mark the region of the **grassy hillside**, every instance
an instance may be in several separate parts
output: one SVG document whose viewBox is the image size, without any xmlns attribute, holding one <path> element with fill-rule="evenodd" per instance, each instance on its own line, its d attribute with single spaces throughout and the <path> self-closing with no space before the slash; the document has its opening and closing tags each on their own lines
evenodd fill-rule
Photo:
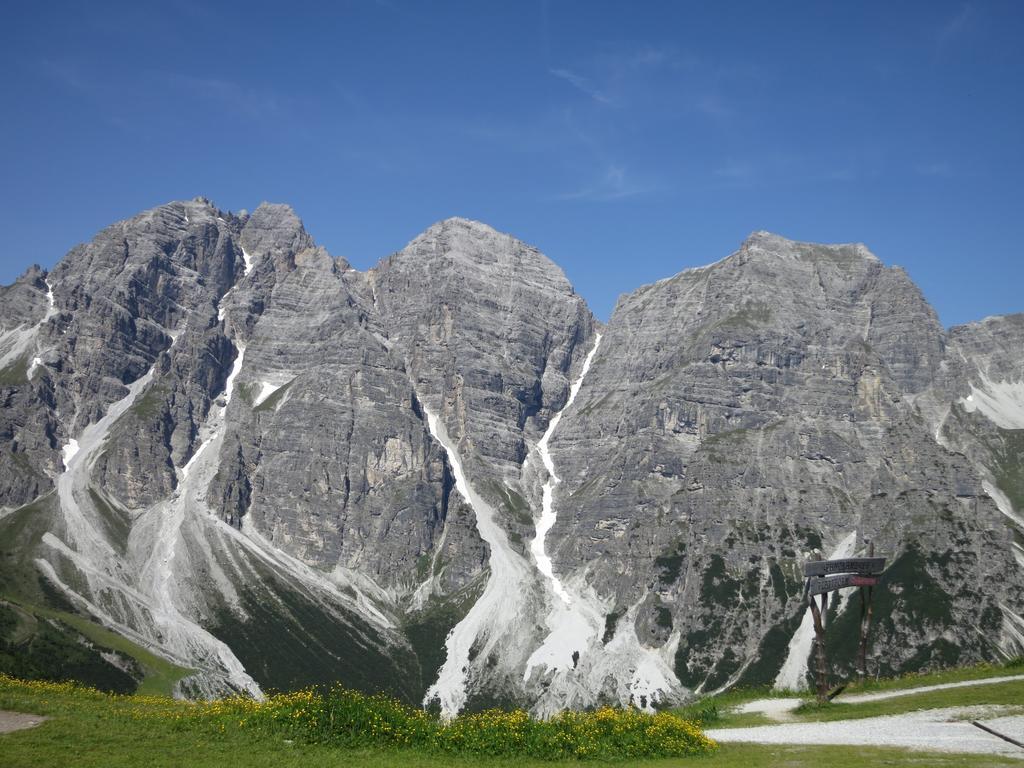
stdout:
<svg viewBox="0 0 1024 768">
<path fill-rule="evenodd" d="M 928 673 L 914 673 L 894 678 L 870 680 L 863 685 L 851 684 L 833 701 L 822 705 L 817 704 L 811 692 L 775 691 L 764 687 L 734 689 L 722 694 L 702 699 L 688 706 L 673 710 L 678 714 L 708 727 L 723 728 L 769 725 L 777 722 L 758 712 L 738 712 L 741 705 L 754 700 L 769 698 L 804 698 L 804 702 L 786 717 L 786 722 L 810 722 L 840 720 L 899 714 L 926 709 L 980 705 L 998 705 L 1018 707 L 1024 715 L 1024 659 L 1018 659 L 1001 665 L 985 664 Z M 854 702 L 848 699 L 861 694 L 900 692 L 908 694 L 876 701 Z M 910 693 L 917 689 L 970 681 L 980 685 Z M 982 681 L 1012 676 L 1015 680 L 987 683 Z"/>
<path fill-rule="evenodd" d="M 80 615 L 10 599 L 0 599 L 0 672 L 24 679 L 56 681 L 75 679 L 102 690 L 114 693 L 134 693 L 170 696 L 177 681 L 189 674 L 189 670 L 172 664 L 121 636 Z"/>
<path fill-rule="evenodd" d="M 153 696 L 113 696 L 68 684 L 28 683 L 0 677 L 0 709 L 39 713 L 52 718 L 37 728 L 0 736 L 0 750 L 5 768 L 72 764 L 77 768 L 136 766 L 214 768 L 239 765 L 273 768 L 314 768 L 343 765 L 347 768 L 500 768 L 581 765 L 578 759 L 544 760 L 519 753 L 488 756 L 466 734 L 485 735 L 482 745 L 501 752 L 504 747 L 487 740 L 515 735 L 515 729 L 481 722 L 471 726 L 471 718 L 457 720 L 453 734 L 465 737 L 445 745 L 422 743 L 413 747 L 367 743 L 395 724 L 394 713 L 365 697 L 345 700 L 358 705 L 346 721 L 335 706 L 333 722 L 321 719 L 325 709 L 312 693 L 277 697 L 261 714 L 259 705 L 232 700 L 197 705 Z M 891 749 L 725 745 L 671 758 L 615 758 L 605 755 L 601 763 L 646 768 L 678 768 L 689 765 L 705 768 L 752 768 L 759 766 L 869 768 L 906 762 L 943 768 L 1021 765 L 1019 761 L 988 757 L 909 753 Z M 634 720 L 646 728 L 660 722 L 667 733 L 682 733 L 653 718 Z M 345 734 L 355 715 L 362 717 L 355 740 Z M 644 742 L 658 741 L 656 733 L 645 736 Z"/>
</svg>

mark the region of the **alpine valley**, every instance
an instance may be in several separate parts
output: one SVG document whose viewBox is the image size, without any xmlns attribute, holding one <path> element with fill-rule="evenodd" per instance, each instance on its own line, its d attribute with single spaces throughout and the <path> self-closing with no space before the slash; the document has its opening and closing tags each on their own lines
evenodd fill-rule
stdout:
<svg viewBox="0 0 1024 768">
<path fill-rule="evenodd" d="M 807 686 L 811 633 L 802 598 L 802 566 L 812 555 L 863 555 L 869 541 L 890 562 L 876 600 L 869 669 L 882 675 L 1024 654 L 1024 314 L 946 329 L 904 270 L 885 266 L 862 245 L 816 245 L 757 231 L 730 256 L 623 295 L 607 325 L 599 324 L 557 266 L 534 248 L 477 222 L 449 218 L 364 273 L 317 246 L 288 206 L 263 204 L 252 213 L 231 214 L 201 199 L 164 205 L 109 227 L 48 271 L 33 266 L 0 295 L 0 661 L 13 671 L 41 668 L 131 691 L 161 663 L 180 697 L 250 694 L 333 682 L 455 712 L 496 705 L 525 705 L 538 715 L 608 703 L 649 707 L 740 684 Z M 859 610 L 846 595 L 830 611 L 830 653 L 841 673 L 853 666 Z"/>
</svg>

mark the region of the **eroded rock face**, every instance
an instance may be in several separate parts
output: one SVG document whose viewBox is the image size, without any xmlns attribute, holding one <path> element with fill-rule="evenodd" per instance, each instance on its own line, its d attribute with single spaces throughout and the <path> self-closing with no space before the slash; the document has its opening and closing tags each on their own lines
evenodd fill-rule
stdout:
<svg viewBox="0 0 1024 768">
<path fill-rule="evenodd" d="M 730 258 L 638 290 L 620 300 L 576 406 L 552 446 L 565 480 L 559 519 L 552 533 L 556 563 L 563 574 L 583 573 L 601 594 L 613 596 L 616 612 L 640 602 L 640 634 L 658 644 L 679 633 L 675 672 L 686 685 L 707 690 L 740 681 L 771 682 L 778 673 L 802 608 L 798 580 L 804 559 L 816 547 L 828 553 L 853 531 L 860 550 L 868 540 L 898 562 L 915 546 L 915 573 L 905 578 L 931 584 L 945 596 L 931 621 L 918 622 L 912 605 L 902 603 L 878 638 L 891 669 L 919 661 L 960 661 L 987 657 L 993 647 L 979 635 L 960 637 L 949 649 L 949 626 L 984 626 L 987 637 L 1012 645 L 1014 639 L 1001 629 L 1001 605 L 1020 607 L 1016 581 L 1008 588 L 1002 574 L 1015 571 L 1003 523 L 970 461 L 938 444 L 912 400 L 935 380 L 948 342 L 930 307 L 902 271 L 886 268 L 862 246 L 817 246 L 756 233 Z"/>
<path fill-rule="evenodd" d="M 1019 567 L 1024 567 L 1024 413 L 1024 361 L 1020 358 L 1024 344 L 1024 314 L 992 318 L 951 329 L 949 335 L 949 355 L 940 375 L 923 399 L 926 404 L 924 410 L 939 442 L 968 457 L 981 476 L 986 493 L 995 501 L 1011 531 L 1011 551 Z M 1005 631 L 1018 639 L 1024 639 L 1024 622 L 1018 609 L 1004 611 Z"/>
<path fill-rule="evenodd" d="M 426 691 L 448 710 L 516 701 L 543 713 L 608 701 L 646 706 L 741 681 L 769 682 L 778 675 L 802 612 L 800 571 L 811 550 L 874 544 L 893 564 L 874 647 L 884 672 L 977 660 L 1024 647 L 1020 536 L 1024 419 L 1024 326 L 1016 316 L 946 331 L 905 272 L 884 266 L 861 245 L 820 246 L 757 233 L 724 261 L 646 286 L 621 299 L 607 328 L 601 328 L 558 267 L 534 248 L 477 222 L 449 218 L 365 273 L 318 248 L 290 207 L 267 204 L 237 216 L 201 200 L 168 204 L 108 228 L 47 273 L 35 267 L 0 293 L 3 414 L 0 418 L 0 531 L 16 554 L 0 563 L 0 586 L 40 602 L 60 593 L 81 611 L 196 672 L 180 685 L 188 696 L 340 680 L 419 701 Z"/>
</svg>

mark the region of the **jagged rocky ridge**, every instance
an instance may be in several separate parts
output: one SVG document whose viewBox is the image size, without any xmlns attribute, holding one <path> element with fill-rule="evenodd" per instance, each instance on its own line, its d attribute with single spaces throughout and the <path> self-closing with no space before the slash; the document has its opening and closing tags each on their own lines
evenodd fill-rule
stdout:
<svg viewBox="0 0 1024 768">
<path fill-rule="evenodd" d="M 27 603 L 69 606 L 193 672 L 177 685 L 182 696 L 260 690 L 334 681 L 439 705 L 446 713 L 498 703 L 525 703 L 541 714 L 608 701 L 648 706 L 739 683 L 805 684 L 808 648 L 800 598 L 800 570 L 812 552 L 860 552 L 868 540 L 893 563 L 879 602 L 873 664 L 884 672 L 1019 655 L 1024 644 L 1024 315 L 945 330 L 904 271 L 885 267 L 861 245 L 815 246 L 756 232 L 733 256 L 626 294 L 603 329 L 557 267 L 535 249 L 474 221 L 447 219 L 365 273 L 317 247 L 289 207 L 269 204 L 235 216 L 199 199 L 166 205 L 110 227 L 47 273 L 35 266 L 0 294 L 0 435 L 0 594 Z M 832 619 L 836 657 L 847 658 L 854 613 L 843 602 Z"/>
</svg>

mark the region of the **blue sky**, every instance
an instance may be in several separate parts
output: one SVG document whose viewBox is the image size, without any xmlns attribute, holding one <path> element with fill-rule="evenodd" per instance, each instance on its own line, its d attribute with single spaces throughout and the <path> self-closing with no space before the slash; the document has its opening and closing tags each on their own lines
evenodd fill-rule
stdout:
<svg viewBox="0 0 1024 768">
<path fill-rule="evenodd" d="M 752 230 L 767 229 L 802 241 L 865 242 L 885 263 L 905 266 L 948 324 L 1024 310 L 1024 261 L 1020 234 L 1024 217 L 1024 2 L 574 2 L 548 1 L 204 3 L 181 0 L 171 3 L 8 3 L 0 35 L 0 226 L 4 232 L 0 279 L 8 283 L 32 261 L 51 267 L 65 252 L 109 223 L 169 200 L 205 195 L 227 210 L 251 209 L 264 200 L 291 203 L 317 241 L 362 269 L 397 249 L 436 220 L 455 215 L 481 220 L 534 244 L 559 263 L 598 316 L 607 319 L 619 293 L 731 253 Z"/>
</svg>

